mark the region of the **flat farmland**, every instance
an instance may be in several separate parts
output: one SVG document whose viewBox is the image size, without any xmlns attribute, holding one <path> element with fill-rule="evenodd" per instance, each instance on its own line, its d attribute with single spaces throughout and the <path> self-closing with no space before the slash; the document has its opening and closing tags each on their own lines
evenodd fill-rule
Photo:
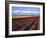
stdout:
<svg viewBox="0 0 46 38">
<path fill-rule="evenodd" d="M 12 31 L 20 31 L 33 30 L 39 30 L 37 29 L 38 27 L 39 24 L 40 26 L 39 22 L 40 16 L 13 16 L 12 19 Z"/>
</svg>

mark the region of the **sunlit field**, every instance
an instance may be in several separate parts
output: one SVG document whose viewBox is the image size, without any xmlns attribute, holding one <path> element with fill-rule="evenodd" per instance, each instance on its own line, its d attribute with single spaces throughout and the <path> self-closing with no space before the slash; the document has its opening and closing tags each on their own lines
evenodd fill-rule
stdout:
<svg viewBox="0 0 46 38">
<path fill-rule="evenodd" d="M 12 25 L 13 29 L 11 30 L 16 31 L 21 31 L 26 30 L 24 31 L 28 30 L 30 31 L 31 30 L 40 30 L 38 28 L 40 16 L 13 16 L 12 19 Z"/>
</svg>

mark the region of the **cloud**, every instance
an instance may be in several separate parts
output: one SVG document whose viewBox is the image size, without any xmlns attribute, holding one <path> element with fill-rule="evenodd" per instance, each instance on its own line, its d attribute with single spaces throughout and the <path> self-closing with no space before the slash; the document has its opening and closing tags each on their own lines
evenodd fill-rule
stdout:
<svg viewBox="0 0 46 38">
<path fill-rule="evenodd" d="M 14 9 L 13 13 L 19 13 L 20 11 L 21 10 L 17 10 L 15 11 Z"/>
<path fill-rule="evenodd" d="M 39 16 L 40 14 L 40 12 L 36 11 L 30 11 L 22 10 L 24 11 L 18 10 L 15 11 L 14 9 L 13 14 L 14 15 L 18 16 L 20 15 L 24 16 L 23 15 L 27 16 L 25 15 L 30 16 Z"/>
<path fill-rule="evenodd" d="M 26 11 L 17 10 L 15 11 L 14 9 L 13 13 L 23 13 L 21 14 L 26 13 L 40 13 L 37 11 L 28 11 L 24 10 Z"/>
</svg>

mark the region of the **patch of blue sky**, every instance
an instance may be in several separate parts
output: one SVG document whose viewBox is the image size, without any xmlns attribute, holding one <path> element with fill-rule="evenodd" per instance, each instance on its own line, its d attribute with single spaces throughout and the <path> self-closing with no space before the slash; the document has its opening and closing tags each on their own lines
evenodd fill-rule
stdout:
<svg viewBox="0 0 46 38">
<path fill-rule="evenodd" d="M 12 15 L 15 16 L 39 16 L 40 14 L 40 8 L 34 7 L 12 7 Z"/>
</svg>

